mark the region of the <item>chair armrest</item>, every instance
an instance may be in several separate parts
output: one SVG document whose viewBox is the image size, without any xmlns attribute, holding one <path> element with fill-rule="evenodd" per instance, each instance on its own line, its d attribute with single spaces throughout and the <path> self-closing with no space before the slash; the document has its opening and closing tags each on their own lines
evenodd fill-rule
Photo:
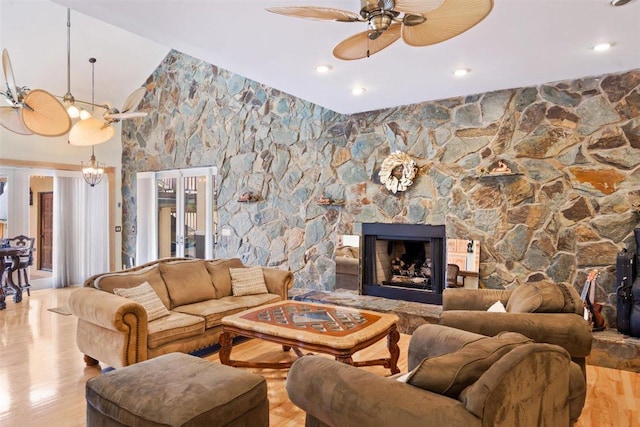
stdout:
<svg viewBox="0 0 640 427">
<path fill-rule="evenodd" d="M 520 333 L 539 343 L 547 343 L 559 345 L 568 351 L 572 357 L 587 357 L 591 350 L 593 337 L 590 325 L 579 315 L 572 313 L 499 313 L 480 311 L 453 310 L 441 312 L 440 324 L 488 336 L 494 336 L 503 331 L 511 331 Z"/>
<path fill-rule="evenodd" d="M 446 288 L 443 292 L 443 311 L 454 310 L 471 310 L 486 311 L 492 305 L 499 300 L 506 306 L 508 300 L 512 292 L 511 290 L 485 289 Z"/>
<path fill-rule="evenodd" d="M 293 286 L 294 278 L 291 271 L 271 268 L 262 267 L 265 283 L 269 293 L 280 295 L 284 301 L 288 299 L 288 290 Z"/>
<path fill-rule="evenodd" d="M 355 426 L 380 427 L 397 426 L 409 427 L 416 426 L 428 427 L 455 426 L 473 427 L 481 425 L 480 420 L 467 411 L 461 402 L 377 374 L 320 356 L 305 356 L 294 363 L 287 376 L 286 387 L 290 400 L 309 415 L 332 427 Z"/>
</svg>

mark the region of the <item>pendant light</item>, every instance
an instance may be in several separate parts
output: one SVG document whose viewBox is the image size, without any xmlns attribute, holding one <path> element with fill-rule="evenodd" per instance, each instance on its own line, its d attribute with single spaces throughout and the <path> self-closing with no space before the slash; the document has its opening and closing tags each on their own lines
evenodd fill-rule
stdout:
<svg viewBox="0 0 640 427">
<path fill-rule="evenodd" d="M 88 184 L 92 187 L 100 183 L 104 174 L 104 164 L 97 162 L 95 157 L 94 146 L 92 146 L 92 154 L 89 162 L 81 162 L 82 166 L 82 171 L 84 179 Z"/>
<path fill-rule="evenodd" d="M 108 123 L 93 117 L 89 117 L 76 123 L 71 129 L 69 136 L 69 143 L 78 146 L 85 146 L 94 145 L 106 142 L 114 136 L 115 132 L 114 128 Z M 91 102 L 93 111 L 95 103 L 94 99 L 95 77 L 95 58 L 89 58 L 92 69 L 92 98 Z"/>
</svg>

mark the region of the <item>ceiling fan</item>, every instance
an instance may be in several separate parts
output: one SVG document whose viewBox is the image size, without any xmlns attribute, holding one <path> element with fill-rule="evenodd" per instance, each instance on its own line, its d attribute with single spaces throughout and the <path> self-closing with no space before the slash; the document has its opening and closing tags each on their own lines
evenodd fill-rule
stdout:
<svg viewBox="0 0 640 427">
<path fill-rule="evenodd" d="M 350 60 L 366 58 L 382 50 L 401 38 L 410 46 L 425 46 L 439 43 L 459 35 L 482 21 L 492 10 L 494 0 L 361 0 L 361 9 L 359 13 L 339 9 L 309 6 L 291 7 L 278 7 L 266 8 L 271 12 L 288 16 L 325 21 L 350 22 L 365 22 L 369 25 L 367 30 L 356 34 L 340 42 L 333 50 L 333 55 L 339 59 Z"/>
<path fill-rule="evenodd" d="M 1 93 L 5 98 L 9 106 L 0 107 L 0 125 L 15 133 L 26 135 L 35 134 L 50 137 L 63 135 L 68 132 L 71 127 L 71 121 L 63 105 L 50 93 L 41 89 L 30 89 L 26 87 L 18 87 L 15 82 L 13 71 L 8 51 L 3 48 L 2 57 L 2 63 L 6 84 L 6 91 Z"/>
<path fill-rule="evenodd" d="M 9 106 L 0 107 L 0 125 L 17 134 L 26 135 L 35 134 L 48 137 L 59 136 L 69 133 L 69 142 L 73 145 L 79 145 L 83 146 L 99 144 L 109 140 L 115 132 L 113 125 L 121 120 L 146 116 L 148 113 L 136 111 L 147 90 L 143 87 L 135 90 L 126 100 L 121 110 L 112 107 L 109 103 L 101 104 L 95 104 L 93 98 L 94 87 L 93 76 L 95 58 L 88 59 L 92 66 L 92 102 L 75 99 L 71 93 L 70 86 L 70 9 L 67 9 L 67 93 L 63 96 L 55 96 L 44 90 L 16 86 L 12 67 L 8 51 L 4 48 L 2 56 L 3 69 L 6 83 L 6 91 L 0 91 Z M 72 125 L 71 118 L 77 118 L 80 114 L 77 103 L 103 109 L 102 120 L 93 117 L 88 113 L 80 116 L 81 120 Z M 61 99 L 64 103 L 60 102 L 57 98 Z"/>
</svg>

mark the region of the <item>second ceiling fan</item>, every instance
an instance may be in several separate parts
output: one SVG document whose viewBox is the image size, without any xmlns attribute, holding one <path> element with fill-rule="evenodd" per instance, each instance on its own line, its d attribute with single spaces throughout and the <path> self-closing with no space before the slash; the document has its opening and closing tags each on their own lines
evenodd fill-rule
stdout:
<svg viewBox="0 0 640 427">
<path fill-rule="evenodd" d="M 275 7 L 266 9 L 274 13 L 290 16 L 325 21 L 350 22 L 365 22 L 369 25 L 367 30 L 356 34 L 340 42 L 333 50 L 333 55 L 339 59 L 350 60 L 366 58 L 382 50 L 401 38 L 410 46 L 428 46 L 445 41 L 461 34 L 482 21 L 492 10 L 494 0 L 361 0 L 361 9 L 359 13 L 338 9 L 308 6 L 292 7 Z"/>
</svg>

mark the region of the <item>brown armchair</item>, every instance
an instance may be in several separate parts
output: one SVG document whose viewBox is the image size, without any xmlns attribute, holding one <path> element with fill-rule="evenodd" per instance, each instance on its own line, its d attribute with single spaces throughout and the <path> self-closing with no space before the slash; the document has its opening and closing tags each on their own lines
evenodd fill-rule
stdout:
<svg viewBox="0 0 640 427">
<path fill-rule="evenodd" d="M 558 345 L 564 348 L 584 371 L 585 359 L 590 354 L 593 338 L 591 327 L 583 316 L 584 305 L 577 292 L 571 285 L 557 284 L 547 281 L 524 283 L 514 290 L 478 289 L 445 289 L 443 293 L 443 309 L 440 319 L 440 324 L 488 336 L 494 336 L 503 331 L 512 331 L 520 333 L 538 342 Z M 507 313 L 486 311 L 497 301 L 501 301 L 506 307 Z"/>
<path fill-rule="evenodd" d="M 294 363 L 287 377 L 286 388 L 291 401 L 306 412 L 306 427 L 348 427 L 352 426 L 381 427 L 393 426 L 448 427 L 507 427 L 568 426 L 580 416 L 586 398 L 586 383 L 579 367 L 571 361 L 567 352 L 559 346 L 534 343 L 519 334 L 510 333 L 511 337 L 487 337 L 439 325 L 428 324 L 420 327 L 413 333 L 409 346 L 408 366 L 414 375 L 405 383 L 320 356 L 309 356 L 301 358 Z M 484 352 L 484 357 L 478 357 L 480 347 Z M 433 391 L 443 386 L 445 391 Z M 455 391 L 449 384 L 457 385 Z"/>
</svg>

